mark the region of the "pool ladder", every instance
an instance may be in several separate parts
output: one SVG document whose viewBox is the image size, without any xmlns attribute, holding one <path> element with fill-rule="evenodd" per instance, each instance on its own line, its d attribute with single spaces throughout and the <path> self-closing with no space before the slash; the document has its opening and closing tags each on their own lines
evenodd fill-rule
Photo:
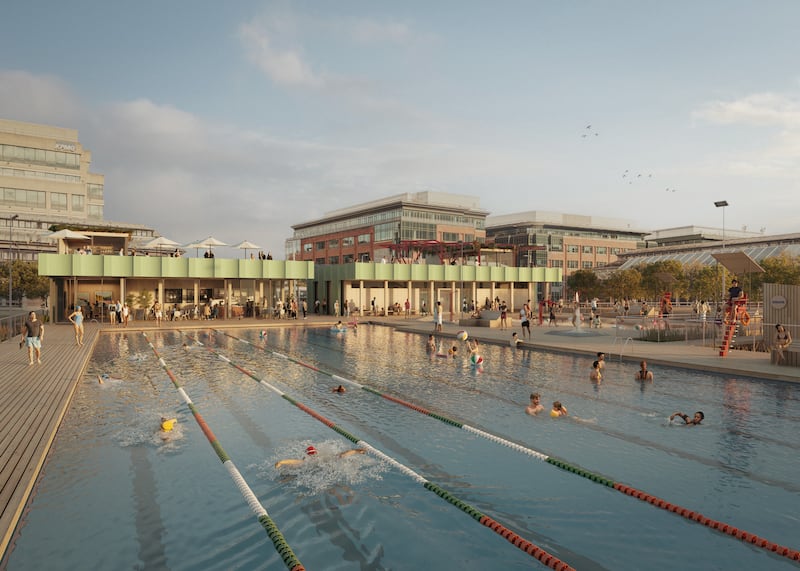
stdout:
<svg viewBox="0 0 800 571">
<path fill-rule="evenodd" d="M 619 359 L 621 363 L 625 349 L 628 345 L 628 343 L 633 341 L 633 338 L 629 336 L 623 340 L 622 345 L 619 355 Z M 613 350 L 614 346 L 618 340 L 622 341 L 622 338 L 615 337 L 612 343 L 612 350 Z M 608 351 L 611 354 L 613 354 L 613 351 Z"/>
</svg>

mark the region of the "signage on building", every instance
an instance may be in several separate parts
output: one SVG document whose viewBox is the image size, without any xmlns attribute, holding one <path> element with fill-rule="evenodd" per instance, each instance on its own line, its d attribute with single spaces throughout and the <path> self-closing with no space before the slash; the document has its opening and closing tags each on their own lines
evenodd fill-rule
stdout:
<svg viewBox="0 0 800 571">
<path fill-rule="evenodd" d="M 780 310 L 786 307 L 787 303 L 786 298 L 782 295 L 776 295 L 771 298 L 770 302 L 772 309 Z"/>
<path fill-rule="evenodd" d="M 76 145 L 72 143 L 56 142 L 55 145 L 55 150 L 59 151 L 76 152 Z"/>
</svg>

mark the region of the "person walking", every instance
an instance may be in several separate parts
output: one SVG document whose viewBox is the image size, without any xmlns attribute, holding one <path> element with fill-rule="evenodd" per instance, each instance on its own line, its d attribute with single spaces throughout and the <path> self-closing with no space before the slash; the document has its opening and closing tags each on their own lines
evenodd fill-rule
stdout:
<svg viewBox="0 0 800 571">
<path fill-rule="evenodd" d="M 84 330 L 84 316 L 81 305 L 77 305 L 75 309 L 67 318 L 72 322 L 74 327 L 76 344 L 80 346 L 83 346 Z"/>
<path fill-rule="evenodd" d="M 31 311 L 23 326 L 23 338 L 20 343 L 20 347 L 24 343 L 27 347 L 29 362 L 29 366 L 34 364 L 33 358 L 35 353 L 37 363 L 41 365 L 41 343 L 43 339 L 44 325 L 37 319 L 37 315 L 35 311 Z"/>
</svg>

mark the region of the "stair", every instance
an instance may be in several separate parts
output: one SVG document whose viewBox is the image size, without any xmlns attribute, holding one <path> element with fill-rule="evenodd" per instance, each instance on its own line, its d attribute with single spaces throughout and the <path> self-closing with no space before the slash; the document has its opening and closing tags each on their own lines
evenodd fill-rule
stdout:
<svg viewBox="0 0 800 571">
<path fill-rule="evenodd" d="M 720 357 L 724 357 L 728 355 L 729 351 L 735 340 L 736 334 L 738 331 L 738 321 L 734 320 L 725 325 L 725 332 L 719 354 Z"/>
</svg>

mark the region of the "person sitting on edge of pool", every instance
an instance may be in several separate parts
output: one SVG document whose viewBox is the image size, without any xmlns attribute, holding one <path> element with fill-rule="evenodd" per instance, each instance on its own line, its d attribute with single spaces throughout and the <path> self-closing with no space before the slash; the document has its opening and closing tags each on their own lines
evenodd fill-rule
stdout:
<svg viewBox="0 0 800 571">
<path fill-rule="evenodd" d="M 306 457 L 298 459 L 287 459 L 281 460 L 275 463 L 275 468 L 280 468 L 286 466 L 292 466 L 302 464 L 306 459 Z M 361 448 L 347 450 L 336 455 L 337 458 L 344 458 L 354 454 L 365 454 L 367 449 Z M 318 454 L 317 450 L 312 444 L 305 449 L 306 456 L 312 456 Z"/>
<path fill-rule="evenodd" d="M 544 410 L 544 406 L 540 404 L 540 397 L 539 393 L 530 393 L 530 404 L 526 407 L 525 412 L 530 415 L 536 415 L 540 412 Z"/>
<path fill-rule="evenodd" d="M 647 369 L 647 363 L 643 359 L 640 363 L 640 369 L 635 376 L 635 380 L 644 381 L 653 381 L 654 377 L 653 373 Z"/>
<path fill-rule="evenodd" d="M 561 416 L 567 416 L 568 414 L 566 407 L 562 405 L 561 401 L 554 401 L 552 410 L 550 412 L 550 416 L 553 418 L 557 418 Z"/>
<path fill-rule="evenodd" d="M 696 411 L 691 421 L 687 415 L 681 412 L 676 412 L 672 414 L 669 418 L 671 423 L 676 416 L 683 419 L 686 425 L 700 425 L 704 419 L 704 413 L 701 411 Z"/>
<path fill-rule="evenodd" d="M 342 385 L 341 384 L 331 390 L 333 391 L 331 392 L 338 393 L 344 393 L 346 392 L 346 388 Z"/>
</svg>

